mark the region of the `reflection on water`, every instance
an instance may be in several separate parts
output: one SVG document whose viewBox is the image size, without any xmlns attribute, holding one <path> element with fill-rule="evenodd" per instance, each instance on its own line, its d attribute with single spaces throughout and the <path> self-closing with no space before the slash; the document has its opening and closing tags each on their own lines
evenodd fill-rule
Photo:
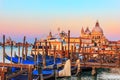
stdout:
<svg viewBox="0 0 120 80">
<path fill-rule="evenodd" d="M 112 70 L 111 68 L 109 72 L 101 72 L 103 73 L 98 75 L 99 79 L 106 80 L 120 80 L 120 69 L 118 68 L 112 68 Z"/>
<path fill-rule="evenodd" d="M 96 73 L 98 73 L 94 76 L 91 75 L 91 71 L 87 71 L 81 72 L 82 73 L 77 76 L 79 77 L 73 78 L 72 77 L 66 78 L 60 78 L 56 80 L 120 80 L 120 69 L 118 68 L 107 69 L 99 68 L 100 69 L 96 69 Z"/>
</svg>

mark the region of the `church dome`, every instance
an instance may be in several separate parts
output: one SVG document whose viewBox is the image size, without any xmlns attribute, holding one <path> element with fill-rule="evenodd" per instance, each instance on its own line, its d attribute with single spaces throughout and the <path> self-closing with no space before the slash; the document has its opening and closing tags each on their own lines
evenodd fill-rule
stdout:
<svg viewBox="0 0 120 80">
<path fill-rule="evenodd" d="M 91 33 L 88 27 L 87 27 L 85 31 L 86 34 L 90 34 Z"/>
<path fill-rule="evenodd" d="M 63 30 L 59 35 L 61 36 L 59 37 L 67 37 L 67 32 L 66 34 Z"/>
<path fill-rule="evenodd" d="M 99 25 L 98 21 L 97 21 L 95 26 L 92 31 L 93 32 L 103 33 L 103 31 L 101 27 Z"/>
</svg>

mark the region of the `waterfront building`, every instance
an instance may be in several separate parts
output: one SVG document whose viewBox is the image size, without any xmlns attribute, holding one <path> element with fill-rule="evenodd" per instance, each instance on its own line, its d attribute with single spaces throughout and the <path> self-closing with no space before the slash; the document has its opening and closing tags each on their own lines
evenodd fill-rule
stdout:
<svg viewBox="0 0 120 80">
<path fill-rule="evenodd" d="M 81 53 L 81 52 L 84 53 L 82 52 L 87 53 L 109 53 L 113 54 L 117 52 L 115 51 L 120 49 L 120 41 L 110 41 L 105 37 L 104 32 L 100 25 L 98 21 L 95 24 L 95 25 L 91 31 L 90 30 L 88 26 L 85 30 L 82 26 L 82 28 L 80 34 L 80 36 L 76 37 L 70 37 L 69 50 L 72 51 L 72 47 L 74 47 L 73 50 L 74 52 Z M 53 32 L 49 32 L 49 33 L 46 39 L 45 40 L 41 40 L 37 41 L 36 45 L 39 46 L 39 49 L 36 49 L 40 51 L 38 52 L 42 54 L 43 52 L 43 47 L 41 46 L 48 46 L 47 48 L 48 54 L 53 54 L 54 52 L 54 48 L 56 51 L 56 53 L 61 53 L 62 55 L 63 51 L 66 52 L 67 52 L 68 48 L 68 33 L 64 32 L 66 31 L 61 31 L 61 33 L 59 29 L 59 34 L 58 32 L 57 37 L 54 37 L 52 33 Z M 33 47 L 33 51 L 35 50 Z"/>
</svg>

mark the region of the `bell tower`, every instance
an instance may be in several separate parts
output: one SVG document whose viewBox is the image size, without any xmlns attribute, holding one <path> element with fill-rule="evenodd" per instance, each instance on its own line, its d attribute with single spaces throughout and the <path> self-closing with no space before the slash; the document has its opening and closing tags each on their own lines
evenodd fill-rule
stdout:
<svg viewBox="0 0 120 80">
<path fill-rule="evenodd" d="M 81 32 L 81 36 L 82 38 L 85 34 L 83 27 L 82 26 Z"/>
</svg>

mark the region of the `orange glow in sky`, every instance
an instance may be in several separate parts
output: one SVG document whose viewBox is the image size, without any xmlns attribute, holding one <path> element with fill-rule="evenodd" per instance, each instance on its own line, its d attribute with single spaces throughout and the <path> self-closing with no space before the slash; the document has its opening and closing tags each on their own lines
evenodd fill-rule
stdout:
<svg viewBox="0 0 120 80">
<path fill-rule="evenodd" d="M 87 28 L 85 27 L 89 27 L 91 31 L 95 25 L 96 21 L 98 20 L 100 24 L 100 26 L 103 30 L 106 37 L 110 40 L 120 40 L 120 36 L 119 38 L 120 32 L 120 0 L 76 0 L 59 0 L 55 1 L 47 0 L 44 1 L 40 0 L 34 0 L 36 1 L 30 0 L 19 0 L 21 1 L 13 0 L 8 0 L 4 1 L 0 1 L 0 39 L 1 39 L 3 34 L 13 37 L 14 39 L 18 39 L 23 37 L 25 34 L 32 42 L 36 36 L 38 39 L 43 38 L 44 38 L 48 35 L 49 31 L 53 31 L 51 32 L 56 35 L 58 27 L 62 30 L 66 31 L 71 30 L 71 36 L 76 36 L 76 37 L 80 36 L 80 32 L 82 27 Z"/>
</svg>

